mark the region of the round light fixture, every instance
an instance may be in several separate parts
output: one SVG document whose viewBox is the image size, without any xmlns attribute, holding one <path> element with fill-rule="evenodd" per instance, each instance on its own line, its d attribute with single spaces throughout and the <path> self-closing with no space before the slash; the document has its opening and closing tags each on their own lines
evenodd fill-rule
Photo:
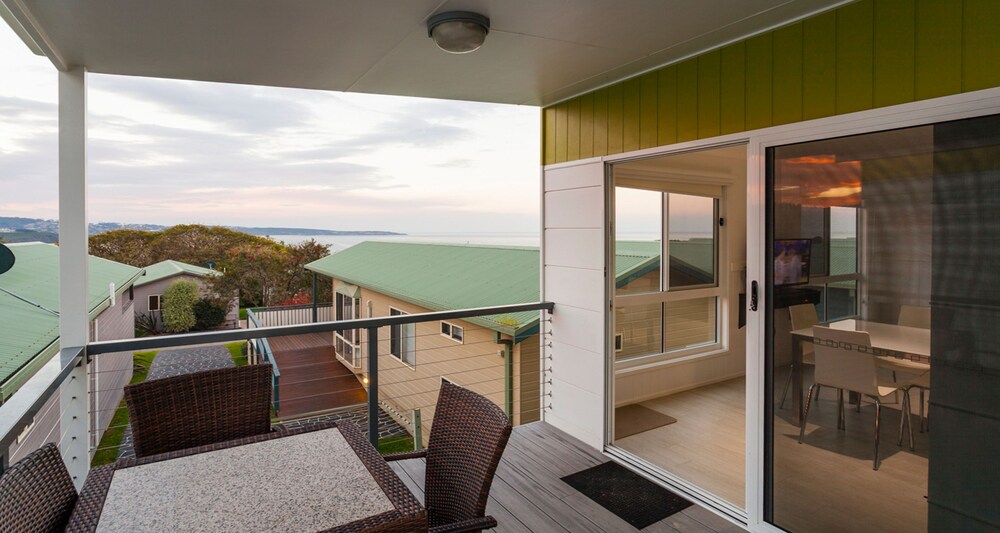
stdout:
<svg viewBox="0 0 1000 533">
<path fill-rule="evenodd" d="M 488 18 L 477 13 L 461 11 L 439 13 L 427 20 L 428 36 L 432 38 L 440 49 L 450 53 L 461 54 L 472 52 L 481 47 L 489 31 L 490 22 Z"/>
</svg>

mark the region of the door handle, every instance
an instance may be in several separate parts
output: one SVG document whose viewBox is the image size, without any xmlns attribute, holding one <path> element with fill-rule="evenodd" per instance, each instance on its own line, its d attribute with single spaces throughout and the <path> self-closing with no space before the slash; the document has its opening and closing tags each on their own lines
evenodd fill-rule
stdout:
<svg viewBox="0 0 1000 533">
<path fill-rule="evenodd" d="M 751 284 L 750 307 L 751 311 L 758 311 L 758 283 L 755 279 Z"/>
</svg>

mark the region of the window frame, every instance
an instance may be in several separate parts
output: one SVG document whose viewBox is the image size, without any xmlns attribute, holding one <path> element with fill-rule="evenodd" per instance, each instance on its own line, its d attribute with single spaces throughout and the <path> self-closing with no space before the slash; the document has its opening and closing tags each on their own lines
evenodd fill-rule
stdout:
<svg viewBox="0 0 1000 533">
<path fill-rule="evenodd" d="M 361 342 L 359 329 L 349 329 L 351 330 L 334 331 L 334 343 L 338 358 L 349 364 L 352 368 L 359 368 L 361 365 Z M 357 319 L 360 318 L 362 298 L 346 295 L 339 292 L 335 292 L 334 303 L 334 317 L 336 321 Z M 345 357 L 345 355 L 338 347 L 341 346 L 350 346 L 351 350 L 350 358 Z M 347 300 L 351 300 L 351 317 L 344 317 L 344 313 L 347 308 L 345 304 Z"/>
<path fill-rule="evenodd" d="M 724 331 L 726 306 L 724 302 L 728 289 L 728 277 L 720 273 L 720 266 L 725 264 L 727 245 L 725 225 L 719 223 L 725 218 L 721 215 L 726 212 L 726 188 L 717 197 L 686 192 L 669 192 L 669 183 L 664 183 L 661 205 L 660 255 L 660 291 L 613 295 L 612 321 L 614 325 L 613 336 L 622 335 L 622 349 L 612 349 L 615 354 L 624 351 L 624 330 L 619 330 L 614 318 L 614 311 L 622 307 L 660 303 L 660 351 L 623 357 L 613 356 L 615 368 L 623 369 L 685 358 L 716 355 L 728 349 L 728 339 Z M 669 253 L 669 199 L 671 194 L 714 199 L 713 215 L 714 281 L 710 284 L 670 288 L 669 281 L 670 272 Z M 672 349 L 666 349 L 665 304 L 672 302 L 695 300 L 714 297 L 715 311 L 714 340 Z M 617 190 L 620 186 L 613 182 L 611 187 L 613 191 L 611 217 L 613 224 L 617 213 Z M 612 237 L 616 247 L 617 235 L 612 231 Z"/>
<path fill-rule="evenodd" d="M 156 311 L 162 311 L 162 294 L 152 294 L 147 296 L 147 310 L 151 312 Z M 153 298 L 155 298 L 157 303 L 155 309 L 152 304 Z"/>
<path fill-rule="evenodd" d="M 415 371 L 416 361 L 416 337 L 415 324 L 400 324 L 390 326 L 390 348 L 389 353 L 392 357 L 411 369 Z M 397 308 L 389 306 L 389 316 L 395 316 L 408 315 L 409 313 Z M 406 341 L 408 336 L 412 340 L 408 347 Z M 396 353 L 397 348 L 400 353 Z M 409 357 L 409 362 L 407 359 L 407 354 Z M 396 343 L 398 339 L 398 346 Z"/>
<path fill-rule="evenodd" d="M 464 340 L 465 327 L 446 321 L 441 321 L 441 326 L 440 335 L 460 344 L 465 344 Z M 459 331 L 458 338 L 456 338 L 455 333 L 456 327 Z M 448 333 L 444 331 L 447 325 Z"/>
</svg>

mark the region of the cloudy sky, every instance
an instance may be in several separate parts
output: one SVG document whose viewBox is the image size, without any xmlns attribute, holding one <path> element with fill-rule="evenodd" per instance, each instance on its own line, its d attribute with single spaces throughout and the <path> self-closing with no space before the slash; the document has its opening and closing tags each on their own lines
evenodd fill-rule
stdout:
<svg viewBox="0 0 1000 533">
<path fill-rule="evenodd" d="M 192 223 L 415 232 L 507 232 L 538 231 L 539 117 L 538 108 L 112 76 L 89 74 L 89 145 L 90 221 L 162 224 Z M 5 24 L 0 27 L 0 215 L 57 219 L 57 74 L 47 59 L 32 55 Z"/>
</svg>

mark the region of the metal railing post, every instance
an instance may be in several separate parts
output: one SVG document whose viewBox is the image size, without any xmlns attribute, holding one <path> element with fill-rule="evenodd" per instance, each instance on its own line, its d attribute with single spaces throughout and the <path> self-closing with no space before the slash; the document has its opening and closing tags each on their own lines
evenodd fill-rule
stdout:
<svg viewBox="0 0 1000 533">
<path fill-rule="evenodd" d="M 318 322 L 318 310 L 317 306 L 318 288 L 318 284 L 317 275 L 314 271 L 313 275 L 312 286 L 312 322 L 314 323 Z"/>
<path fill-rule="evenodd" d="M 414 452 L 423 449 L 422 440 L 422 427 L 421 410 L 418 408 L 413 410 L 414 438 Z"/>
<path fill-rule="evenodd" d="M 372 445 L 378 450 L 379 432 L 378 433 L 379 423 L 378 390 L 378 327 L 371 327 L 367 329 L 368 343 L 368 377 L 369 381 L 368 394 L 368 425 L 369 437 Z"/>
</svg>

